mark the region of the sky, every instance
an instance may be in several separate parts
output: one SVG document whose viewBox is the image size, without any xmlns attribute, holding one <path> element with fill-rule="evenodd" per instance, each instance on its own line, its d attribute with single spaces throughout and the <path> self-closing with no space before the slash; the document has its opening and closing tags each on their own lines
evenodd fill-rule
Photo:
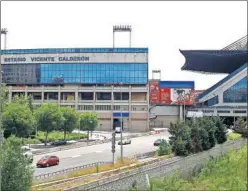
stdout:
<svg viewBox="0 0 248 191">
<path fill-rule="evenodd" d="M 1 28 L 7 28 L 9 32 L 7 38 L 7 49 L 50 48 L 70 48 L 113 47 L 112 25 L 132 25 L 133 30 L 132 35 L 132 47 L 149 47 L 149 76 L 151 79 L 151 70 L 161 70 L 161 80 L 175 81 L 180 80 L 195 81 L 195 89 L 202 90 L 206 89 L 210 87 L 227 75 L 204 74 L 186 71 L 182 71 L 181 68 L 184 64 L 185 60 L 179 49 L 186 50 L 219 50 L 247 34 L 247 1 L 225 1 L 215 2 L 211 1 L 197 2 L 193 1 L 189 2 L 154 2 L 150 1 L 124 2 L 90 2 L 76 1 L 72 2 L 68 1 L 48 2 L 20 2 L 1 2 Z M 117 33 L 115 39 L 116 47 L 129 47 L 129 37 L 127 33 Z M 3 47 L 3 35 L 1 38 L 1 47 Z"/>
</svg>

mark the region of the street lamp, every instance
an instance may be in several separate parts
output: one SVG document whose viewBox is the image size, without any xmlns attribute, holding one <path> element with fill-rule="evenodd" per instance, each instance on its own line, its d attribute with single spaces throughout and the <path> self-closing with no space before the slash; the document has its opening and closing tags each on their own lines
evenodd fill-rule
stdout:
<svg viewBox="0 0 248 191">
<path fill-rule="evenodd" d="M 121 107 L 120 109 L 121 113 L 121 126 L 120 124 L 121 130 L 120 129 L 121 135 L 121 162 L 123 162 L 123 143 L 122 145 L 123 141 L 123 137 L 122 133 L 123 129 L 123 122 L 122 107 L 122 101 L 123 103 L 122 98 L 122 83 L 119 83 L 120 87 L 120 93 Z"/>
</svg>

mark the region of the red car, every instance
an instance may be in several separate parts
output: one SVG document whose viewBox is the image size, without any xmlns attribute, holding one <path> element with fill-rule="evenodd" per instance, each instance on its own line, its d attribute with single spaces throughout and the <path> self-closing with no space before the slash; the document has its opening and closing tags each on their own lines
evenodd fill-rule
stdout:
<svg viewBox="0 0 248 191">
<path fill-rule="evenodd" d="M 47 167 L 55 165 L 59 165 L 59 158 L 56 156 L 45 156 L 41 158 L 37 163 L 37 167 Z"/>
</svg>

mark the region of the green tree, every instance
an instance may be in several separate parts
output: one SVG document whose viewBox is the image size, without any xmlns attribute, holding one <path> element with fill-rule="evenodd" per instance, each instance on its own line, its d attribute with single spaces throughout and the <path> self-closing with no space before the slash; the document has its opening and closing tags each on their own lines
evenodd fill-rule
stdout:
<svg viewBox="0 0 248 191">
<path fill-rule="evenodd" d="M 25 95 L 21 94 L 19 95 L 14 96 L 12 103 L 22 104 L 23 105 L 27 105 L 32 113 L 34 113 L 33 99 L 34 98 L 30 95 L 26 97 Z"/>
<path fill-rule="evenodd" d="M 218 144 L 220 144 L 224 143 L 227 139 L 227 130 L 226 126 L 223 122 L 223 121 L 220 117 L 216 117 L 215 119 L 214 117 L 215 127 L 216 125 L 215 137 L 217 141 Z"/>
<path fill-rule="evenodd" d="M 80 125 L 80 129 L 84 131 L 87 131 L 87 136 L 88 134 L 87 140 L 89 140 L 89 132 L 93 132 L 98 126 L 98 119 L 96 114 L 95 113 L 87 112 L 86 113 L 82 113 L 80 116 L 80 120 L 79 125 Z"/>
<path fill-rule="evenodd" d="M 191 134 L 191 130 L 187 124 L 183 122 L 178 122 L 174 124 L 172 123 L 171 123 L 169 128 L 168 131 L 171 135 L 170 140 L 169 142 L 172 147 L 172 151 L 177 155 L 182 156 L 186 156 L 190 153 L 192 149 Z"/>
<path fill-rule="evenodd" d="M 0 84 L 0 92 L 1 90 L 0 95 L 1 97 L 0 98 L 1 102 L 0 100 L 0 111 L 2 111 L 3 112 L 7 104 L 8 96 L 7 88 L 6 88 L 5 84 Z"/>
<path fill-rule="evenodd" d="M 243 129 L 247 129 L 247 121 L 243 120 L 245 119 L 241 117 L 239 117 L 235 123 L 235 127 Z"/>
<path fill-rule="evenodd" d="M 23 155 L 23 151 L 21 149 L 21 143 L 20 139 L 17 139 L 13 137 L 9 137 L 2 145 L 2 149 L 0 153 L 1 160 L 0 161 L 2 177 L 1 178 L 1 190 L 4 191 L 27 191 L 31 190 L 31 187 L 33 178 L 33 174 L 34 170 L 31 166 L 27 158 Z"/>
<path fill-rule="evenodd" d="M 171 154 L 172 148 L 171 150 L 171 146 L 166 140 L 162 140 L 162 141 L 159 147 L 158 151 L 158 155 L 160 156 L 164 155 L 168 155 Z"/>
<path fill-rule="evenodd" d="M 64 139 L 66 139 L 66 134 L 69 133 L 70 133 L 77 127 L 78 123 L 78 116 L 75 110 L 70 107 L 64 107 L 60 109 L 62 110 L 61 111 L 64 118 L 64 122 L 61 127 L 61 131 L 62 129 L 64 133 Z"/>
<path fill-rule="evenodd" d="M 45 131 L 45 145 L 47 145 L 47 141 L 48 135 L 49 133 L 55 130 L 59 130 L 62 125 L 63 125 L 64 119 L 64 118 L 59 106 L 56 104 L 44 104 L 38 109 L 37 110 L 35 113 L 37 124 L 38 129 L 44 131 Z"/>
<path fill-rule="evenodd" d="M 28 137 L 30 134 L 34 129 L 35 123 L 35 119 L 27 105 L 15 103 L 11 103 L 6 107 L 4 113 L 3 111 L 2 120 L 3 127 L 5 130 L 9 130 L 13 133 L 18 137 Z"/>
</svg>

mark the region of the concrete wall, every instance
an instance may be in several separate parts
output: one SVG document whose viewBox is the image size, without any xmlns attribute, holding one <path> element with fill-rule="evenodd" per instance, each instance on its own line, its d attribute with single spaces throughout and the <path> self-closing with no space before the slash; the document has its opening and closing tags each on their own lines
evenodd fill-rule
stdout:
<svg viewBox="0 0 248 191">
<path fill-rule="evenodd" d="M 240 140 L 228 142 L 224 144 L 217 146 L 207 151 L 196 154 L 186 157 L 175 157 L 168 160 L 164 160 L 148 165 L 141 167 L 137 169 L 111 176 L 107 178 L 75 188 L 68 189 L 67 191 L 95 190 L 97 191 L 108 190 L 121 190 L 125 191 L 129 189 L 134 181 L 136 181 L 141 189 L 146 189 L 146 174 L 148 174 L 150 178 L 155 178 L 153 177 L 161 178 L 170 174 L 178 170 L 185 174 L 190 174 L 197 169 L 198 169 L 213 157 L 216 157 L 226 153 L 231 150 L 237 150 L 247 143 L 247 140 L 241 138 Z"/>
</svg>

